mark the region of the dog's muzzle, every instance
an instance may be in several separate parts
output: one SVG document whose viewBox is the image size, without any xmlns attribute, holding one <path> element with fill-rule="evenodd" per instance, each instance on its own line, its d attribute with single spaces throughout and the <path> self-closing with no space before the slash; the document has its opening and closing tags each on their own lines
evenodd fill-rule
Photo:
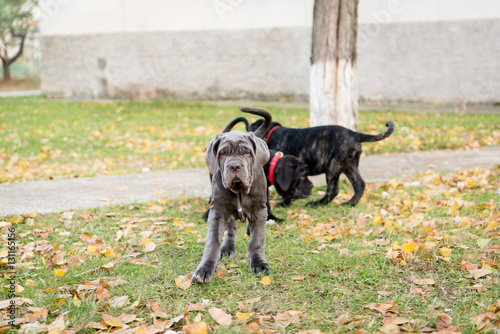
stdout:
<svg viewBox="0 0 500 334">
<path fill-rule="evenodd" d="M 222 181 L 225 188 L 237 193 L 243 192 L 245 194 L 249 193 L 252 182 L 252 177 L 245 165 L 239 162 L 235 161 L 225 163 Z"/>
</svg>

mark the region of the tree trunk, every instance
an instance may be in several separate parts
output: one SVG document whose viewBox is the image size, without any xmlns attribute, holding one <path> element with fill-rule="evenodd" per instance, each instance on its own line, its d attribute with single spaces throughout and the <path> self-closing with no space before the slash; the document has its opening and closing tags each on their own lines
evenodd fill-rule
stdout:
<svg viewBox="0 0 500 334">
<path fill-rule="evenodd" d="M 10 81 L 11 78 L 10 73 L 10 63 L 8 62 L 2 61 L 3 71 L 3 81 L 6 82 Z"/>
<path fill-rule="evenodd" d="M 353 130 L 357 130 L 358 98 L 358 92 L 356 68 L 356 52 L 357 14 L 358 0 L 315 0 L 314 6 L 310 82 L 310 126 L 328 125 L 335 124 L 344 126 Z"/>
</svg>

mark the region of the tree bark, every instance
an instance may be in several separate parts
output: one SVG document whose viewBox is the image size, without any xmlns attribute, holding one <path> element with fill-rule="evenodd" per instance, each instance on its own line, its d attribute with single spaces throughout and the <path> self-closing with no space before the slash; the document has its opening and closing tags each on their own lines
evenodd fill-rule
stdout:
<svg viewBox="0 0 500 334">
<path fill-rule="evenodd" d="M 2 60 L 3 74 L 3 81 L 6 82 L 10 81 L 11 80 L 10 71 L 10 63 L 6 62 Z"/>
<path fill-rule="evenodd" d="M 13 31 L 12 35 L 21 39 L 18 51 L 16 53 L 12 58 L 9 58 L 7 54 L 7 50 L 5 50 L 5 54 L 0 57 L 2 59 L 3 73 L 3 82 L 7 82 L 11 80 L 10 69 L 10 65 L 18 59 L 23 53 L 26 36 L 26 34 L 15 34 Z"/>
<path fill-rule="evenodd" d="M 357 9 L 359 0 L 315 0 L 314 6 L 312 40 L 310 83 L 310 126 L 328 125 L 335 124 L 344 126 L 353 130 L 357 130 L 358 100 L 358 92 L 356 66 Z"/>
</svg>

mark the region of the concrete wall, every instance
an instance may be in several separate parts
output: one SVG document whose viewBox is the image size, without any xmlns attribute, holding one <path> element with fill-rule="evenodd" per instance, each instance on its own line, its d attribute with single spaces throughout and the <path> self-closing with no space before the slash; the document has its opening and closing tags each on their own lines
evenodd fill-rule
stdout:
<svg viewBox="0 0 500 334">
<path fill-rule="evenodd" d="M 82 98 L 170 98 L 188 99 L 248 98 L 264 100 L 286 99 L 307 100 L 309 89 L 310 46 L 313 0 L 41 0 L 41 21 L 43 65 L 42 74 L 42 90 L 48 97 Z M 440 102 L 500 102 L 500 0 L 360 0 L 358 42 L 358 74 L 360 98 L 372 100 L 398 100 Z"/>
</svg>

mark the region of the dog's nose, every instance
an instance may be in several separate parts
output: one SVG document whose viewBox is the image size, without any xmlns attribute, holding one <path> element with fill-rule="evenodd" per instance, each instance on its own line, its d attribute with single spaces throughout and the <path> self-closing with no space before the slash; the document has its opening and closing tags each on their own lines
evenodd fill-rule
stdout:
<svg viewBox="0 0 500 334">
<path fill-rule="evenodd" d="M 241 168 L 241 165 L 238 163 L 233 162 L 228 165 L 229 170 L 232 172 L 239 172 Z"/>
</svg>

